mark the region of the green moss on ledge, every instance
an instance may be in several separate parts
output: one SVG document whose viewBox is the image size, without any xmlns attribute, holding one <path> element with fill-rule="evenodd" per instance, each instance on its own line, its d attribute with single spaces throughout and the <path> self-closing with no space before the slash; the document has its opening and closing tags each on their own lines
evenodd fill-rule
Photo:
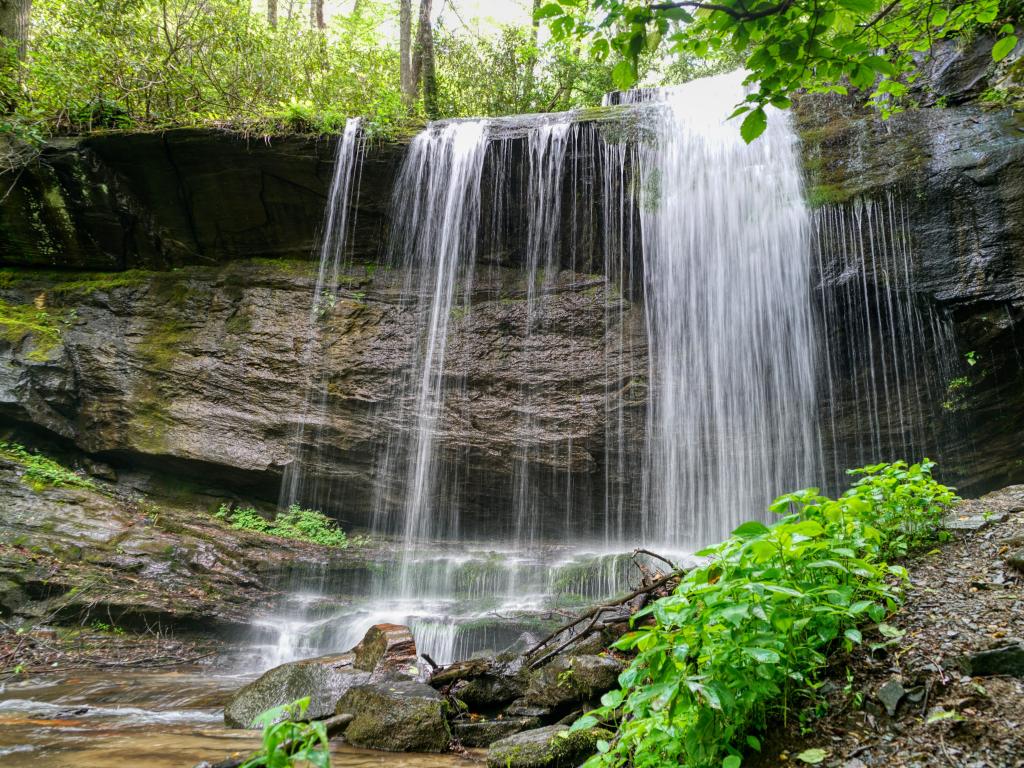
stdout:
<svg viewBox="0 0 1024 768">
<path fill-rule="evenodd" d="M 25 357 L 34 362 L 44 362 L 50 359 L 53 352 L 61 342 L 62 327 L 68 320 L 67 313 L 52 312 L 35 304 L 13 304 L 0 300 L 0 337 L 13 344 L 18 344 L 27 338 L 32 348 Z"/>
</svg>

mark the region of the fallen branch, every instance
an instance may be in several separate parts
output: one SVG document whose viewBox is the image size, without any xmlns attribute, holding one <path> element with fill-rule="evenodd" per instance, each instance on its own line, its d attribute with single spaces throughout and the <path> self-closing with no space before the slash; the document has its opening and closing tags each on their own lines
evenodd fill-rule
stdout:
<svg viewBox="0 0 1024 768">
<path fill-rule="evenodd" d="M 625 604 L 641 596 L 648 597 L 662 587 L 673 581 L 677 581 L 687 572 L 682 569 L 674 569 L 673 571 L 660 577 L 624 596 L 595 606 L 554 631 L 526 652 L 525 656 L 529 659 L 544 648 L 551 642 L 563 634 L 571 631 L 580 624 L 589 619 L 591 620 L 590 624 L 582 630 L 573 634 L 554 651 L 546 654 L 539 660 L 531 663 L 531 668 L 538 666 L 556 653 L 560 652 L 583 637 L 596 626 L 596 620 L 601 614 Z"/>
</svg>

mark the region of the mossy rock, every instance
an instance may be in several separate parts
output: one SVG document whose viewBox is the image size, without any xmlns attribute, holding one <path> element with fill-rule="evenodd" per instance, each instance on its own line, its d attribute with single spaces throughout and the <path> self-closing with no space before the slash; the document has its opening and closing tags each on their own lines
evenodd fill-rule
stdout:
<svg viewBox="0 0 1024 768">
<path fill-rule="evenodd" d="M 451 734 L 446 717 L 448 704 L 437 691 L 425 684 L 412 680 L 382 682 L 357 686 L 345 693 L 338 702 L 336 710 L 338 714 L 350 713 L 355 717 L 346 731 L 346 740 L 356 746 L 395 752 L 442 752 L 447 750 L 451 741 Z"/>
<path fill-rule="evenodd" d="M 575 768 L 596 752 L 598 740 L 610 740 L 614 734 L 605 729 L 597 728 L 570 732 L 567 725 L 555 725 L 526 731 L 505 738 L 492 744 L 487 753 L 487 768 Z"/>
<path fill-rule="evenodd" d="M 559 657 L 535 672 L 531 678 L 525 699 L 532 705 L 554 709 L 562 708 L 568 705 L 592 701 L 616 686 L 623 665 L 613 658 L 595 655 L 575 655 L 564 657 Z"/>
<path fill-rule="evenodd" d="M 319 657 L 281 665 L 266 672 L 259 678 L 238 691 L 227 703 L 224 714 L 225 724 L 231 728 L 250 728 L 257 716 L 268 710 L 308 696 L 311 701 L 306 715 L 311 719 L 324 719 L 334 713 L 336 703 L 351 687 L 367 682 L 369 674 L 353 668 L 353 654 L 346 653 Z"/>
<path fill-rule="evenodd" d="M 456 722 L 453 726 L 454 733 L 463 747 L 472 748 L 485 748 L 500 740 L 529 729 L 535 729 L 542 723 L 537 717 L 503 717 L 489 720 L 478 720 L 474 722 Z"/>
</svg>

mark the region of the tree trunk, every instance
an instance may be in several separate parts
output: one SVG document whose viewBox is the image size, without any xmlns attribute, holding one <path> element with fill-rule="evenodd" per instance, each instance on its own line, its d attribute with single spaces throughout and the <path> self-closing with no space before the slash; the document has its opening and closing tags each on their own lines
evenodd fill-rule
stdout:
<svg viewBox="0 0 1024 768">
<path fill-rule="evenodd" d="M 5 38 L 7 43 L 13 43 L 16 47 L 18 61 L 22 61 L 27 54 L 32 0 L 0 0 L 0 37 Z"/>
<path fill-rule="evenodd" d="M 425 111 L 429 118 L 433 119 L 437 117 L 437 94 L 431 13 L 432 0 L 421 0 L 418 20 L 416 44 L 412 66 L 412 77 L 414 88 L 418 88 L 422 79 Z"/>
<path fill-rule="evenodd" d="M 411 0 L 400 0 L 400 87 L 403 103 L 407 110 L 411 108 L 415 100 L 416 92 L 416 83 L 412 76 L 411 43 Z"/>
<path fill-rule="evenodd" d="M 278 0 L 267 0 L 267 19 L 270 26 L 276 28 L 278 20 Z"/>
<path fill-rule="evenodd" d="M 321 30 L 325 29 L 324 8 L 324 0 L 311 0 L 310 7 L 310 22 L 311 28 Z"/>
</svg>

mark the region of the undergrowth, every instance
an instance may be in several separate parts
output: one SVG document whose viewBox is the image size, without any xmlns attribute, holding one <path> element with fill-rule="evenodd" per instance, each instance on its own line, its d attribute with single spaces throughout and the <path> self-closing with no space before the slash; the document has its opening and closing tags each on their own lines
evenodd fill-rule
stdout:
<svg viewBox="0 0 1024 768">
<path fill-rule="evenodd" d="M 319 511 L 303 509 L 296 505 L 292 505 L 285 511 L 277 513 L 273 520 L 269 520 L 252 507 L 242 508 L 232 508 L 223 503 L 214 517 L 228 522 L 234 529 L 253 531 L 277 537 L 310 542 L 330 547 L 345 548 L 366 543 L 362 537 L 350 537 L 339 527 L 335 521 Z"/>
<path fill-rule="evenodd" d="M 621 688 L 602 697 L 602 707 L 578 720 L 572 729 L 590 728 L 602 721 L 619 726 L 614 740 L 597 744 L 600 751 L 586 763 L 587 768 L 630 765 L 638 768 L 673 765 L 695 768 L 740 768 L 743 749 L 760 750 L 759 736 L 771 722 L 786 722 L 795 700 L 812 698 L 828 651 L 841 645 L 847 649 L 864 642 L 863 630 L 877 631 L 886 643 L 894 641 L 901 633 L 884 622 L 898 607 L 906 570 L 886 559 L 901 556 L 936 540 L 945 509 L 956 499 L 952 490 L 931 479 L 932 461 L 911 465 L 899 461 L 851 471 L 856 484 L 835 500 L 812 488 L 781 496 L 769 508 L 783 517 L 771 526 L 751 521 L 736 529 L 728 540 L 697 554 L 708 558 L 706 564 L 687 573 L 673 594 L 640 611 L 633 620 L 653 618 L 653 627 L 637 627 L 614 645 L 637 655 L 619 679 Z"/>
<path fill-rule="evenodd" d="M 93 481 L 78 474 L 46 456 L 28 451 L 24 446 L 16 443 L 0 442 L 0 456 L 23 466 L 22 479 L 37 491 L 47 487 L 75 487 L 95 490 L 96 486 Z"/>
<path fill-rule="evenodd" d="M 319 721 L 301 722 L 305 717 L 310 701 L 308 697 L 264 712 L 255 719 L 253 726 L 263 728 L 261 748 L 244 762 L 240 768 L 289 768 L 293 766 L 314 766 L 318 768 L 330 768 L 329 743 L 325 724 Z"/>
</svg>

